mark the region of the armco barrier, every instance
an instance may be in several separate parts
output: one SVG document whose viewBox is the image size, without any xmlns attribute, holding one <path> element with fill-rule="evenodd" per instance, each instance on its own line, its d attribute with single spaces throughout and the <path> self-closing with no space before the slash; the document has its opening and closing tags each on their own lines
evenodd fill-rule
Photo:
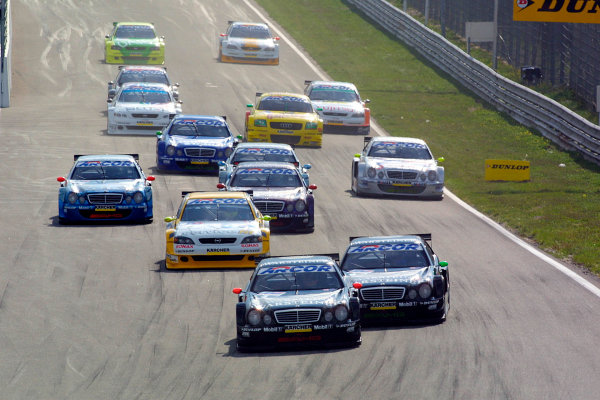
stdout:
<svg viewBox="0 0 600 400">
<path fill-rule="evenodd" d="M 524 86 L 514 82 L 498 74 L 492 69 L 472 57 L 398 8 L 383 0 L 346 0 L 366 16 L 392 34 L 450 76 L 500 111 L 509 115 L 521 124 L 536 130 L 565 150 L 577 151 L 586 159 L 600 165 L 600 127 L 592 123 L 558 103 Z"/>
<path fill-rule="evenodd" d="M 0 107 L 9 107 L 10 103 L 11 75 L 11 29 L 10 6 L 10 0 L 0 0 Z"/>
</svg>

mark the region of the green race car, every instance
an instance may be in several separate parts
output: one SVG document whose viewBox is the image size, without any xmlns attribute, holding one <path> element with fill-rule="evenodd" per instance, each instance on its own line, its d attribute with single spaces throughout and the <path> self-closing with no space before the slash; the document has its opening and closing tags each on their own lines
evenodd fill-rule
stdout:
<svg viewBox="0 0 600 400">
<path fill-rule="evenodd" d="M 111 33 L 105 36 L 105 62 L 108 64 L 164 64 L 164 36 L 157 36 L 153 23 L 131 22 L 113 22 L 113 29 Z"/>
</svg>

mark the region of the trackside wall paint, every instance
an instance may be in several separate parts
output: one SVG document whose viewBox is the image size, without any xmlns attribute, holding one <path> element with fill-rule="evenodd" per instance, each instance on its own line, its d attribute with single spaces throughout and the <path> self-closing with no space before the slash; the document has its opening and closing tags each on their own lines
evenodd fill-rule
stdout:
<svg viewBox="0 0 600 400">
<path fill-rule="evenodd" d="M 485 162 L 485 179 L 489 181 L 530 181 L 530 161 L 508 160 L 487 159 Z"/>
</svg>

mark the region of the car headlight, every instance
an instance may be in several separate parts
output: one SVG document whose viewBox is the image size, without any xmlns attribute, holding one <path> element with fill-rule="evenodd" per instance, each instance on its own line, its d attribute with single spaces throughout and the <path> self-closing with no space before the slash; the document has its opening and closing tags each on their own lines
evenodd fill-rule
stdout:
<svg viewBox="0 0 600 400">
<path fill-rule="evenodd" d="M 263 321 L 265 325 L 270 325 L 272 322 L 272 318 L 269 314 L 265 314 L 263 317 Z"/>
<path fill-rule="evenodd" d="M 369 167 L 367 171 L 367 176 L 370 178 L 375 178 L 376 174 L 376 172 L 375 168 L 371 167 Z"/>
<path fill-rule="evenodd" d="M 248 322 L 252 325 L 255 326 L 259 324 L 261 319 L 261 313 L 258 311 L 254 309 L 253 309 L 248 313 L 247 318 Z"/>
<path fill-rule="evenodd" d="M 234 150 L 230 147 L 227 147 L 225 150 L 225 157 L 229 157 L 233 151 Z"/>
<path fill-rule="evenodd" d="M 274 47 L 267 47 L 263 49 L 265 50 L 264 51 L 272 52 L 276 50 L 275 49 Z"/>
<path fill-rule="evenodd" d="M 350 116 L 352 117 L 357 118 L 361 117 L 359 118 L 364 118 L 364 112 L 359 112 L 358 113 L 354 113 Z"/>
<path fill-rule="evenodd" d="M 266 127 L 267 125 L 266 120 L 264 119 L 255 119 L 254 122 L 254 126 L 262 127 Z"/>
<path fill-rule="evenodd" d="M 79 196 L 78 200 L 80 204 L 84 204 L 86 201 L 86 200 L 85 196 L 81 195 L 82 196 Z"/>
<path fill-rule="evenodd" d="M 418 289 L 419 296 L 424 299 L 426 299 L 430 297 L 432 292 L 431 286 L 429 284 L 425 283 L 424 283 L 420 285 Z"/>
<path fill-rule="evenodd" d="M 427 175 L 428 179 L 431 181 L 435 181 L 437 178 L 437 172 L 434 170 L 430 170 Z"/>
<path fill-rule="evenodd" d="M 236 45 L 232 44 L 228 44 L 226 47 L 228 48 L 226 49 L 237 49 L 238 47 Z"/>
<path fill-rule="evenodd" d="M 174 243 L 181 244 L 194 244 L 193 240 L 190 238 L 182 236 L 175 236 L 174 239 Z"/>
<path fill-rule="evenodd" d="M 143 193 L 138 191 L 134 194 L 133 198 L 135 202 L 135 203 L 140 204 L 144 199 Z"/>
<path fill-rule="evenodd" d="M 318 127 L 318 123 L 316 122 L 307 122 L 305 126 L 305 129 L 308 130 L 316 130 Z"/>
<path fill-rule="evenodd" d="M 383 170 L 380 170 L 377 175 L 379 175 L 377 176 L 381 179 L 383 179 L 385 175 L 384 174 Z"/>
<path fill-rule="evenodd" d="M 78 193 L 70 192 L 67 199 L 70 204 L 75 204 L 78 200 Z"/>
<path fill-rule="evenodd" d="M 166 150 L 166 154 L 169 156 L 173 156 L 174 155 L 176 150 L 174 146 L 168 146 Z"/>
<path fill-rule="evenodd" d="M 304 211 L 306 207 L 306 203 L 302 200 L 297 200 L 294 206 L 294 207 L 296 211 L 300 212 Z"/>
<path fill-rule="evenodd" d="M 426 181 L 427 177 L 428 176 L 424 173 L 421 173 L 420 176 L 421 181 Z"/>
<path fill-rule="evenodd" d="M 150 50 L 154 51 L 158 51 L 162 48 L 159 46 L 153 46 L 149 48 L 151 49 Z"/>
<path fill-rule="evenodd" d="M 241 242 L 242 244 L 249 243 L 258 243 L 262 242 L 263 239 L 261 235 L 257 235 L 253 236 L 248 236 L 244 238 Z"/>
<path fill-rule="evenodd" d="M 125 202 L 128 204 L 130 204 L 132 202 L 133 198 L 131 195 L 127 195 L 125 198 Z"/>
<path fill-rule="evenodd" d="M 341 321 L 345 321 L 348 317 L 348 310 L 344 305 L 340 305 L 336 307 L 334 312 L 335 316 L 336 319 L 341 322 Z"/>
<path fill-rule="evenodd" d="M 121 50 L 124 48 L 118 45 L 111 45 L 111 49 L 114 50 Z"/>
<path fill-rule="evenodd" d="M 333 313 L 330 311 L 326 311 L 324 315 L 324 317 L 325 321 L 330 322 L 333 318 Z"/>
<path fill-rule="evenodd" d="M 410 289 L 408 295 L 409 299 L 413 300 L 414 299 L 415 299 L 417 295 L 417 291 L 414 289 Z"/>
</svg>

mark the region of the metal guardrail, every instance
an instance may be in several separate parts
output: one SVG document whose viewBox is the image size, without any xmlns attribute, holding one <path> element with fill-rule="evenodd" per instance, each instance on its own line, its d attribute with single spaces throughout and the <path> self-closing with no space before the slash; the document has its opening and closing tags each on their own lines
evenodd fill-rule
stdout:
<svg viewBox="0 0 600 400">
<path fill-rule="evenodd" d="M 10 0 L 0 0 L 0 107 L 8 107 L 10 102 L 11 74 L 11 37 Z"/>
<path fill-rule="evenodd" d="M 592 123 L 558 103 L 526 87 L 501 76 L 492 69 L 472 57 L 440 35 L 432 31 L 410 16 L 384 0 L 346 0 L 376 23 L 401 40 L 447 74 L 500 111 L 509 115 L 521 124 L 538 131 L 544 136 L 565 150 L 578 152 L 586 159 L 600 165 L 600 127 Z"/>
</svg>

